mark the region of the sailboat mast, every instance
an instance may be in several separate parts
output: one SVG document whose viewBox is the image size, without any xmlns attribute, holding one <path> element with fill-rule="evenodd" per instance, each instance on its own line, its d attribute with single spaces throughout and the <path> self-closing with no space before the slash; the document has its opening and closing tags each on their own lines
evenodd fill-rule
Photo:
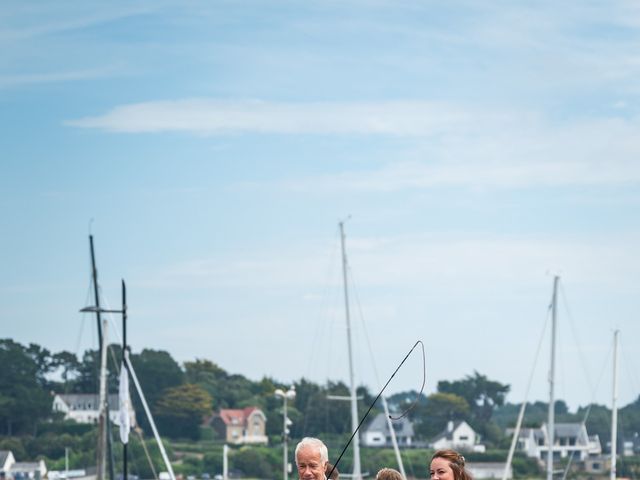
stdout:
<svg viewBox="0 0 640 480">
<path fill-rule="evenodd" d="M 126 290 L 126 285 L 123 279 L 121 284 L 122 290 L 122 330 L 123 334 L 122 347 L 122 363 L 121 368 L 127 370 L 126 362 L 127 340 L 127 313 Z M 123 474 L 122 476 L 123 480 L 128 480 L 128 442 L 123 442 Z M 121 396 L 120 403 L 123 400 Z M 122 405 L 118 406 L 122 409 Z M 130 415 L 128 411 L 126 415 Z M 126 393 L 128 396 L 128 391 Z M 120 420 L 122 423 L 122 418 Z"/>
<path fill-rule="evenodd" d="M 98 352 L 101 364 L 99 384 L 99 411 L 98 434 L 98 446 L 96 454 L 97 458 L 97 480 L 104 480 L 106 476 L 107 426 L 108 424 L 108 397 L 106 393 L 106 381 L 103 383 L 102 370 L 106 365 L 106 360 L 102 320 L 101 317 L 97 271 L 95 259 L 93 236 L 89 235 L 92 269 L 92 273 L 94 296 L 99 348 Z"/>
<path fill-rule="evenodd" d="M 557 300 L 557 289 L 559 280 L 559 276 L 555 275 L 554 279 L 552 301 L 552 325 L 551 348 L 551 359 L 549 375 L 549 399 L 548 422 L 548 447 L 547 470 L 547 480 L 553 480 L 553 448 L 555 441 L 555 400 L 554 396 L 555 378 L 555 361 L 556 339 Z"/>
<path fill-rule="evenodd" d="M 618 415 L 617 406 L 617 360 L 618 338 L 619 331 L 615 329 L 614 334 L 613 357 L 613 374 L 612 397 L 612 415 L 611 446 L 611 459 L 610 480 L 615 480 L 617 473 L 617 413 Z"/>
<path fill-rule="evenodd" d="M 101 381 L 99 394 L 101 417 L 104 417 L 104 421 L 100 420 L 98 429 L 99 441 L 98 439 L 97 460 L 98 480 L 104 480 L 108 455 L 109 479 L 114 480 L 115 475 L 111 433 L 111 427 L 109 415 L 109 403 L 108 388 L 105 380 L 104 389 Z M 103 337 L 106 337 L 106 321 L 102 322 L 99 298 L 99 291 L 94 249 L 93 236 L 89 235 L 94 293 L 95 309 L 97 324 L 99 347 L 99 357 L 101 360 L 101 376 L 102 374 L 102 368 L 106 369 L 107 356 L 105 351 L 108 345 L 106 341 Z"/>
<path fill-rule="evenodd" d="M 98 460 L 97 469 L 97 480 L 104 480 L 106 476 L 106 445 L 107 435 L 106 425 L 109 421 L 106 396 L 107 371 L 106 367 L 107 357 L 107 350 L 106 346 L 107 336 L 107 321 L 105 320 L 103 324 L 103 333 L 102 338 L 103 342 L 100 349 L 100 358 L 101 364 L 99 382 L 99 431 L 97 459 Z"/>
<path fill-rule="evenodd" d="M 341 237 L 342 260 L 343 274 L 343 282 L 345 305 L 347 339 L 348 349 L 351 410 L 351 430 L 355 432 L 358 425 L 357 400 L 353 366 L 351 332 L 347 275 L 347 261 L 345 243 L 344 225 L 341 221 L 339 224 Z M 354 480 L 362 480 L 361 470 L 360 455 L 359 435 L 356 434 L 353 439 L 353 448 L 354 452 L 353 459 L 353 476 Z"/>
<path fill-rule="evenodd" d="M 89 236 L 90 244 L 90 249 L 92 268 L 92 275 L 94 290 L 94 301 L 97 324 L 98 338 L 99 349 L 102 350 L 102 324 L 101 317 L 99 296 L 98 281 L 96 264 L 95 259 L 94 244 L 92 235 Z"/>
</svg>

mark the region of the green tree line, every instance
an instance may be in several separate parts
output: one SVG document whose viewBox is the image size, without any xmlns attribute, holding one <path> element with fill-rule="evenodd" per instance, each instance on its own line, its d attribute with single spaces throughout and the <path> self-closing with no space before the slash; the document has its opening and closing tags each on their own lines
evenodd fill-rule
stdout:
<svg viewBox="0 0 640 480">
<path fill-rule="evenodd" d="M 50 459 L 63 459 L 65 446 L 71 449 L 73 462 L 78 465 L 91 464 L 95 458 L 93 426 L 61 422 L 60 415 L 52 412 L 53 393 L 96 393 L 98 389 L 99 356 L 97 350 L 87 350 L 79 357 L 67 351 L 52 352 L 36 344 L 23 345 L 10 339 L 0 339 L 0 449 L 11 449 L 18 458 L 34 458 L 38 454 Z M 276 388 L 286 389 L 290 386 L 267 376 L 257 381 L 226 371 L 210 360 L 198 359 L 180 364 L 166 351 L 144 349 L 138 353 L 130 352 L 131 361 L 162 436 L 177 440 L 207 439 L 216 445 L 213 431 L 203 427 L 203 421 L 220 408 L 241 408 L 258 405 L 267 415 L 267 432 L 273 445 L 280 444 L 282 432 L 282 400 L 273 396 Z M 397 412 L 408 409 L 418 438 L 428 440 L 445 428 L 448 421 L 465 420 L 478 432 L 489 448 L 506 448 L 510 440 L 504 436 L 504 428 L 514 425 L 519 405 L 504 403 L 510 387 L 477 372 L 460 379 L 439 382 L 435 393 L 427 396 L 414 391 L 396 393 L 388 398 L 390 407 Z M 288 407 L 288 415 L 292 422 L 290 437 L 319 436 L 338 445 L 349 436 L 351 423 L 348 402 L 327 401 L 327 395 L 349 395 L 345 383 L 329 381 L 321 385 L 302 378 L 294 383 L 297 395 Z M 599 434 L 603 444 L 610 431 L 610 411 L 604 406 L 593 404 L 587 424 L 589 434 Z M 260 449 L 239 450 L 233 453 L 237 465 L 248 465 L 258 461 L 253 456 L 260 455 L 259 465 L 279 470 L 279 453 L 260 454 Z M 640 399 L 620 409 L 620 433 L 626 434 L 640 431 Z M 180 466 L 186 472 L 198 469 L 215 470 L 219 457 L 209 451 L 197 456 L 185 455 Z M 110 345 L 108 357 L 108 384 L 111 392 L 117 392 L 121 353 L 120 345 Z M 546 420 L 546 403 L 535 402 L 528 405 L 527 426 L 538 426 Z M 587 406 L 571 414 L 563 400 L 556 403 L 557 421 L 582 421 Z M 143 472 L 150 474 L 138 436 L 132 436 L 132 454 Z M 137 394 L 131 390 L 137 419 L 143 431 L 149 434 L 150 429 Z M 364 412 L 376 396 L 365 387 L 358 387 L 359 412 Z M 154 462 L 162 469 L 159 457 L 154 453 Z M 381 411 L 377 406 L 369 418 Z"/>
</svg>

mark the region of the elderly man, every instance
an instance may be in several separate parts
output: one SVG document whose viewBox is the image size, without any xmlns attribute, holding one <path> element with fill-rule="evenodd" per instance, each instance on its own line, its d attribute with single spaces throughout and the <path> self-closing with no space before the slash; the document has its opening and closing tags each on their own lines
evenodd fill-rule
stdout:
<svg viewBox="0 0 640 480">
<path fill-rule="evenodd" d="M 305 437 L 297 445 L 295 451 L 295 458 L 300 480 L 326 480 L 325 471 L 328 461 L 328 450 L 325 444 L 320 439 L 309 437 Z"/>
</svg>

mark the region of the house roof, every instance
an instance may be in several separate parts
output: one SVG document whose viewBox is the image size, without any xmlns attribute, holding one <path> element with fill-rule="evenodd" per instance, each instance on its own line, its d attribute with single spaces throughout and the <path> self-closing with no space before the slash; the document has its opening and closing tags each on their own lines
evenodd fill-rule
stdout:
<svg viewBox="0 0 640 480">
<path fill-rule="evenodd" d="M 576 437 L 580 436 L 583 427 L 583 423 L 555 423 L 555 435 L 565 437 Z"/>
<path fill-rule="evenodd" d="M 397 436 L 410 437 L 414 435 L 413 424 L 405 417 L 398 420 L 392 420 L 392 425 L 394 426 L 394 430 Z M 388 423 L 384 413 L 379 413 L 372 421 L 366 429 L 365 432 L 374 432 L 372 431 L 382 432 L 386 435 L 390 434 Z"/>
<path fill-rule="evenodd" d="M 72 410 L 98 410 L 98 404 L 100 401 L 100 396 L 93 393 L 60 393 L 56 395 Z M 117 393 L 109 394 L 109 411 L 120 410 L 120 401 Z M 87 404 L 92 407 L 87 408 Z"/>
<path fill-rule="evenodd" d="M 73 410 L 97 410 L 97 406 L 99 402 L 99 395 L 95 394 L 56 394 L 60 399 Z M 118 394 L 111 394 L 108 396 L 109 406 L 109 410 L 119 410 L 119 399 Z M 86 405 L 91 405 L 91 408 L 86 409 Z"/>
<path fill-rule="evenodd" d="M 554 426 L 555 437 L 564 437 L 577 438 L 581 436 L 583 432 L 583 423 L 556 423 Z M 524 428 L 520 430 L 519 438 L 523 438 L 527 437 L 532 433 L 535 440 L 546 439 L 546 433 L 547 425 L 543 424 L 540 428 Z"/>
<path fill-rule="evenodd" d="M 221 409 L 217 415 L 221 418 L 226 425 L 244 425 L 246 422 L 248 417 L 255 411 L 262 413 L 258 408 L 254 406 L 255 407 L 247 407 L 243 409 Z"/>
<path fill-rule="evenodd" d="M 0 450 L 0 468 L 2 468 L 6 462 L 8 458 L 11 453 L 11 451 L 7 450 Z"/>
</svg>

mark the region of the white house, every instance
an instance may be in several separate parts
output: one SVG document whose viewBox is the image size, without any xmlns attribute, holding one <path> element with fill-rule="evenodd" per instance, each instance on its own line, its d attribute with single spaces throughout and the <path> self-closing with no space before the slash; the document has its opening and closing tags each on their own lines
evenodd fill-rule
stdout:
<svg viewBox="0 0 640 480">
<path fill-rule="evenodd" d="M 16 462 L 14 457 L 11 451 L 0 451 L 0 478 L 18 480 L 40 480 L 44 478 L 47 472 L 47 469 L 44 461 L 42 460 L 34 462 Z"/>
<path fill-rule="evenodd" d="M 472 462 L 474 463 L 466 462 L 466 468 L 472 475 L 473 479 L 501 479 L 503 475 L 506 463 L 496 462 Z M 510 466 L 507 472 L 507 479 L 513 478 L 513 472 L 511 466 Z"/>
<path fill-rule="evenodd" d="M 559 458 L 567 458 L 573 451 L 574 459 L 582 461 L 591 456 L 599 456 L 602 452 L 601 444 L 597 435 L 589 436 L 584 423 L 556 423 L 554 430 L 554 443 L 553 447 L 554 457 Z M 519 450 L 525 452 L 527 456 L 542 460 L 546 459 L 549 450 L 548 441 L 548 428 L 546 422 L 539 428 L 526 428 L 521 430 L 520 433 L 517 446 Z M 513 429 L 508 429 L 507 432 L 513 434 Z"/>
<path fill-rule="evenodd" d="M 456 421 L 458 422 L 449 421 L 446 428 L 439 434 L 431 440 L 430 447 L 436 450 L 445 449 L 452 449 L 457 450 L 485 452 L 485 446 L 477 443 L 477 433 L 464 421 Z"/>
<path fill-rule="evenodd" d="M 17 462 L 12 465 L 10 475 L 14 480 L 39 480 L 44 479 L 47 472 L 46 466 L 44 460 L 40 460 L 35 462 Z"/>
<path fill-rule="evenodd" d="M 0 450 L 0 477 L 6 477 L 10 471 L 13 464 L 15 464 L 15 459 L 11 451 L 5 450 Z"/>
<path fill-rule="evenodd" d="M 99 413 L 99 396 L 95 394 L 55 394 L 53 402 L 53 411 L 64 413 L 64 419 L 70 419 L 80 423 L 98 423 Z M 109 402 L 109 417 L 112 422 L 119 426 L 119 399 L 117 394 L 110 394 L 108 398 Z M 132 427 L 136 425 L 135 411 L 131 405 L 129 411 L 130 419 L 130 423 Z"/>
<path fill-rule="evenodd" d="M 388 422 L 385 414 L 379 413 L 368 426 L 364 431 L 362 435 L 362 442 L 364 446 L 373 447 L 388 447 L 392 446 L 391 434 L 389 428 Z M 404 417 L 398 420 L 392 420 L 391 423 L 395 432 L 396 440 L 399 446 L 409 446 L 413 444 L 414 438 L 414 432 L 413 425 L 408 418 Z"/>
</svg>

